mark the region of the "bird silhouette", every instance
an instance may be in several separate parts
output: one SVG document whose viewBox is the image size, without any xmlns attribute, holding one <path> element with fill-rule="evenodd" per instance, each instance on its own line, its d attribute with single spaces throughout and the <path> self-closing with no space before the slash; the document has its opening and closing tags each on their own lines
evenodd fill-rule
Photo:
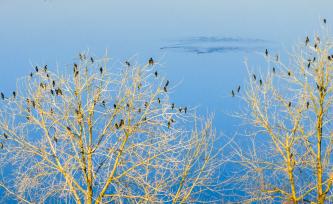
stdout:
<svg viewBox="0 0 333 204">
<path fill-rule="evenodd" d="M 54 94 L 54 92 L 52 88 L 50 91 L 53 96 Z"/>
<path fill-rule="evenodd" d="M 313 57 L 313 62 L 317 61 L 316 60 L 316 57 Z M 331 57 L 332 57 L 332 56 L 331 55 Z"/>
<path fill-rule="evenodd" d="M 276 59 L 277 63 L 279 60 L 279 56 L 280 55 L 276 54 Z"/>
<path fill-rule="evenodd" d="M 158 72 L 156 70 L 154 74 L 156 78 L 157 76 L 158 78 Z"/>
<path fill-rule="evenodd" d="M 307 35 L 305 42 L 306 45 L 308 45 L 309 41 L 310 41 L 308 36 Z"/>
<path fill-rule="evenodd" d="M 79 73 L 79 71 L 76 71 L 74 75 L 74 77 L 77 77 Z"/>
<path fill-rule="evenodd" d="M 125 61 L 125 64 L 128 66 L 130 66 L 130 63 L 127 61 Z"/>
<path fill-rule="evenodd" d="M 49 75 L 49 74 L 46 74 L 47 78 L 51 77 Z"/>
<path fill-rule="evenodd" d="M 4 100 L 5 98 L 4 94 L 1 92 L 1 99 Z"/>
<path fill-rule="evenodd" d="M 91 63 L 94 63 L 94 61 L 93 57 L 90 57 Z"/>
<path fill-rule="evenodd" d="M 231 93 L 233 98 L 235 95 L 234 90 L 233 89 Z"/>
<path fill-rule="evenodd" d="M 69 131 L 71 131 L 71 128 L 68 126 L 65 128 Z"/>
<path fill-rule="evenodd" d="M 163 89 L 164 89 L 164 92 L 167 92 L 167 87 L 165 85 Z"/>
<path fill-rule="evenodd" d="M 104 101 L 103 99 L 102 104 L 105 108 L 106 104 L 105 99 Z"/>
<path fill-rule="evenodd" d="M 181 107 L 178 109 L 180 113 L 182 112 L 182 108 Z"/>
<path fill-rule="evenodd" d="M 124 125 L 124 121 L 125 120 L 121 119 L 119 125 L 119 127 L 122 127 Z"/>
<path fill-rule="evenodd" d="M 31 71 L 30 75 L 31 79 L 33 77 L 33 73 Z"/>
<path fill-rule="evenodd" d="M 288 76 L 291 76 L 291 72 L 289 70 L 288 72 Z"/>
<path fill-rule="evenodd" d="M 173 102 L 171 106 L 172 110 L 175 108 L 175 104 Z"/>
<path fill-rule="evenodd" d="M 148 102 L 144 102 L 146 103 L 144 104 L 146 109 L 148 106 Z"/>
<path fill-rule="evenodd" d="M 48 68 L 46 64 L 44 67 L 44 73 L 45 71 L 46 73 Z"/>
<path fill-rule="evenodd" d="M 184 112 L 186 115 L 187 111 L 187 107 L 184 107 Z"/>
<path fill-rule="evenodd" d="M 8 135 L 5 133 L 3 133 L 3 136 L 6 138 L 4 139 L 8 139 Z"/>
<path fill-rule="evenodd" d="M 13 93 L 12 92 L 13 95 L 14 100 L 16 97 L 16 92 L 14 90 Z"/>
<path fill-rule="evenodd" d="M 268 50 L 266 48 L 265 53 L 265 55 L 268 56 Z"/>
<path fill-rule="evenodd" d="M 274 74 L 276 71 L 275 67 L 272 67 L 274 68 L 272 69 Z"/>
<path fill-rule="evenodd" d="M 153 58 L 150 58 L 148 62 L 149 64 L 150 65 L 154 65 L 154 61 Z"/>
<path fill-rule="evenodd" d="M 161 101 L 160 98 L 158 98 L 158 102 L 160 105 Z"/>
<path fill-rule="evenodd" d="M 318 46 L 316 42 L 314 45 L 314 48 L 318 48 L 316 47 Z"/>
<path fill-rule="evenodd" d="M 291 107 L 291 102 L 289 102 L 288 105 L 288 107 Z"/>
<path fill-rule="evenodd" d="M 36 108 L 36 104 L 35 101 L 32 101 L 32 104 L 33 108 Z"/>
<path fill-rule="evenodd" d="M 56 144 L 58 141 L 58 140 L 54 135 L 53 139 L 55 142 Z"/>
<path fill-rule="evenodd" d="M 39 70 L 37 66 L 35 66 L 35 71 L 38 72 Z"/>
<path fill-rule="evenodd" d="M 55 86 L 55 81 L 53 79 L 52 84 L 54 88 Z"/>
<path fill-rule="evenodd" d="M 308 100 L 306 104 L 307 109 L 308 109 L 310 104 Z"/>
<path fill-rule="evenodd" d="M 101 66 L 100 68 L 100 72 L 102 75 L 103 71 L 103 68 Z"/>
<path fill-rule="evenodd" d="M 116 110 L 117 106 L 115 103 L 113 106 Z"/>
<path fill-rule="evenodd" d="M 253 79 L 256 80 L 256 76 L 257 75 L 253 74 Z"/>
<path fill-rule="evenodd" d="M 241 87 L 241 86 L 239 84 L 237 91 L 239 94 Z"/>
<path fill-rule="evenodd" d="M 115 123 L 115 128 L 118 129 L 119 129 L 119 127 L 117 123 Z"/>
<path fill-rule="evenodd" d="M 171 124 L 170 119 L 167 124 L 168 128 L 169 130 L 171 126 Z"/>
<path fill-rule="evenodd" d="M 263 83 L 261 79 L 259 81 L 260 85 L 260 87 Z"/>
<path fill-rule="evenodd" d="M 326 23 L 327 22 L 325 18 L 324 17 L 323 21 L 325 25 Z"/>
<path fill-rule="evenodd" d="M 311 64 L 311 62 L 308 62 L 308 63 L 307 67 L 310 68 Z"/>
<path fill-rule="evenodd" d="M 167 80 L 165 86 L 166 88 L 169 84 L 169 80 Z"/>
</svg>

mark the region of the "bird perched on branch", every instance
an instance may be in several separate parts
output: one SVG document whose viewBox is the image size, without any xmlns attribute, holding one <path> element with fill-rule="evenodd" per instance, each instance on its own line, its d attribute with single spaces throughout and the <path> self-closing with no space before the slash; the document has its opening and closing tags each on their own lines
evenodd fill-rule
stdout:
<svg viewBox="0 0 333 204">
<path fill-rule="evenodd" d="M 305 42 L 306 45 L 308 45 L 309 41 L 310 41 L 308 36 L 307 35 Z"/>
<path fill-rule="evenodd" d="M 5 98 L 4 93 L 1 92 L 1 99 L 4 100 Z"/>
<path fill-rule="evenodd" d="M 152 66 L 153 64 L 154 66 L 154 61 L 152 57 L 151 57 L 148 62 L 148 64 Z"/>
<path fill-rule="evenodd" d="M 268 56 L 268 50 L 266 48 L 265 53 L 265 55 Z"/>
</svg>

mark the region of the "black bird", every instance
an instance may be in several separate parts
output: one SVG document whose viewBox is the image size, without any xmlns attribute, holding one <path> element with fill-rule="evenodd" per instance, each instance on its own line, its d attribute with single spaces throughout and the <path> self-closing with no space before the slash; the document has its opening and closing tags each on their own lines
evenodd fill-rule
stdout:
<svg viewBox="0 0 333 204">
<path fill-rule="evenodd" d="M 124 120 L 122 118 L 120 121 L 119 127 L 122 127 L 124 124 Z"/>
<path fill-rule="evenodd" d="M 175 108 L 175 104 L 173 102 L 171 106 L 172 110 Z"/>
<path fill-rule="evenodd" d="M 168 87 L 164 86 L 164 91 L 167 92 L 167 88 Z"/>
<path fill-rule="evenodd" d="M 311 64 L 311 62 L 308 62 L 308 63 L 307 67 L 310 68 Z"/>
<path fill-rule="evenodd" d="M 106 104 L 106 103 L 103 99 L 102 104 L 105 108 Z"/>
<path fill-rule="evenodd" d="M 58 140 L 54 135 L 53 139 L 57 144 Z"/>
<path fill-rule="evenodd" d="M 66 127 L 68 131 L 71 131 L 71 128 L 68 126 Z"/>
<path fill-rule="evenodd" d="M 313 57 L 313 62 L 317 61 L 316 60 L 316 57 Z M 332 54 L 331 58 L 333 56 Z"/>
<path fill-rule="evenodd" d="M 115 103 L 113 106 L 116 110 L 117 106 Z"/>
<path fill-rule="evenodd" d="M 291 76 L 291 72 L 289 70 L 288 72 L 288 76 Z"/>
<path fill-rule="evenodd" d="M 79 71 L 76 71 L 74 76 L 77 77 L 79 73 Z"/>
<path fill-rule="evenodd" d="M 256 76 L 257 75 L 253 74 L 253 79 L 256 80 Z"/>
<path fill-rule="evenodd" d="M 167 124 L 169 129 L 170 129 L 171 124 L 170 119 Z"/>
<path fill-rule="evenodd" d="M 154 65 L 154 61 L 153 58 L 150 58 L 148 62 L 149 64 L 150 65 Z"/>
<path fill-rule="evenodd" d="M 46 64 L 44 67 L 44 72 L 47 72 L 47 68 L 48 69 Z"/>
<path fill-rule="evenodd" d="M 239 93 L 241 88 L 239 84 L 237 91 Z"/>
<path fill-rule="evenodd" d="M 144 104 L 146 109 L 148 106 L 148 102 L 144 102 L 146 103 Z"/>
<path fill-rule="evenodd" d="M 186 115 L 187 111 L 187 107 L 184 107 L 184 112 Z"/>
<path fill-rule="evenodd" d="M 279 56 L 280 55 L 276 54 L 276 59 L 277 63 L 279 60 Z"/>
<path fill-rule="evenodd" d="M 90 57 L 91 62 L 94 63 L 94 61 L 93 57 Z"/>
<path fill-rule="evenodd" d="M 50 91 L 53 96 L 54 94 L 54 92 L 52 88 Z"/>
<path fill-rule="evenodd" d="M 55 86 L 55 81 L 53 79 L 52 84 L 54 88 Z"/>
<path fill-rule="evenodd" d="M 6 138 L 4 139 L 8 139 L 8 135 L 5 133 L 3 133 L 3 136 Z"/>
<path fill-rule="evenodd" d="M 5 98 L 4 94 L 1 92 L 1 99 L 4 100 Z"/>
<path fill-rule="evenodd" d="M 103 71 L 103 68 L 101 66 L 100 68 L 100 72 L 102 75 Z"/>
<path fill-rule="evenodd" d="M 169 80 L 167 80 L 165 86 L 166 88 L 169 84 Z"/>
<path fill-rule="evenodd" d="M 117 123 L 115 123 L 115 128 L 118 129 L 119 129 L 119 127 Z"/>
<path fill-rule="evenodd" d="M 130 108 L 130 104 L 128 102 L 126 105 L 127 108 Z"/>
<path fill-rule="evenodd" d="M 326 19 L 324 17 L 323 21 L 325 25 L 326 23 Z"/>
<path fill-rule="evenodd" d="M 31 77 L 33 77 L 33 73 L 31 71 L 30 76 Z"/>
<path fill-rule="evenodd" d="M 14 90 L 13 93 L 12 92 L 13 95 L 14 100 L 16 97 L 16 92 Z"/>
<path fill-rule="evenodd" d="M 143 119 L 143 121 L 146 121 L 147 119 L 146 115 Z"/>
<path fill-rule="evenodd" d="M 156 70 L 154 74 L 156 78 L 157 76 L 158 78 L 158 72 Z"/>
<path fill-rule="evenodd" d="M 310 41 L 308 36 L 307 35 L 305 42 L 306 45 L 308 45 L 309 41 Z"/>
<path fill-rule="evenodd" d="M 235 95 L 234 90 L 233 89 L 231 93 L 233 98 Z"/>
<path fill-rule="evenodd" d="M 318 48 L 316 47 L 318 46 L 316 42 L 314 45 L 314 48 Z"/>
<path fill-rule="evenodd" d="M 320 87 L 317 82 L 316 84 L 318 91 L 320 88 Z"/>
<path fill-rule="evenodd" d="M 289 102 L 288 105 L 288 107 L 291 107 L 291 102 Z"/>
<path fill-rule="evenodd" d="M 261 78 L 259 81 L 260 85 L 261 86 L 263 82 L 262 82 Z"/>
<path fill-rule="evenodd" d="M 55 113 L 54 112 L 53 108 L 51 108 L 50 111 L 51 114 Z"/>
<path fill-rule="evenodd" d="M 180 113 L 182 112 L 182 108 L 181 107 L 178 109 Z"/>
<path fill-rule="evenodd" d="M 37 107 L 36 106 L 36 105 L 35 101 L 32 101 L 33 108 Z"/>
<path fill-rule="evenodd" d="M 125 64 L 128 66 L 130 66 L 130 63 L 127 61 L 125 61 Z"/>
<path fill-rule="evenodd" d="M 35 67 L 36 72 L 40 71 L 39 70 L 37 66 L 35 66 Z"/>
<path fill-rule="evenodd" d="M 50 77 L 48 73 L 47 75 L 46 75 L 48 79 Z"/>
<path fill-rule="evenodd" d="M 273 73 L 277 72 L 276 71 L 274 66 L 273 69 Z"/>
<path fill-rule="evenodd" d="M 266 48 L 265 53 L 265 55 L 268 56 L 268 50 Z"/>
<path fill-rule="evenodd" d="M 158 102 L 160 105 L 161 101 L 160 98 L 158 98 Z"/>
<path fill-rule="evenodd" d="M 308 110 L 310 103 L 307 101 L 306 106 Z"/>
<path fill-rule="evenodd" d="M 78 67 L 79 66 L 75 63 L 74 62 L 73 69 L 74 74 L 75 73 Z"/>
</svg>

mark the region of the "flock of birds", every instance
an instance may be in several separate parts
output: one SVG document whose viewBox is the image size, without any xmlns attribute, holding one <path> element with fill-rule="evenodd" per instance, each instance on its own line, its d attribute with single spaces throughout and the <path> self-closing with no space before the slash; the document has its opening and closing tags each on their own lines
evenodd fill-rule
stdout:
<svg viewBox="0 0 333 204">
<path fill-rule="evenodd" d="M 39 87 L 45 90 L 49 88 L 51 95 L 56 96 L 62 96 L 64 91 L 58 86 L 56 81 L 51 79 L 50 75 L 48 72 L 48 68 L 46 64 L 44 67 L 35 66 L 35 73 L 31 72 L 29 77 L 33 78 L 36 73 L 43 73 L 51 83 L 40 82 Z M 36 109 L 37 103 L 33 100 L 28 98 L 26 100 L 27 108 L 27 112 L 31 114 L 31 108 Z M 73 65 L 73 74 L 75 78 L 79 75 L 78 65 L 75 62 Z M 114 124 L 115 128 L 118 129 L 125 125 L 125 121 L 121 118 L 120 121 Z M 179 107 L 177 111 L 180 113 L 187 113 L 187 107 Z M 169 80 L 167 80 L 163 87 L 164 92 L 168 92 Z M 172 123 L 176 122 L 174 119 L 170 118 L 167 123 L 167 127 L 170 128 Z M 155 63 L 152 57 L 148 61 L 148 66 L 153 66 Z M 11 98 L 7 98 L 3 92 L 0 93 L 1 100 L 6 100 Z M 79 106 L 79 108 L 75 110 L 76 115 L 82 117 L 81 111 Z M 17 95 L 16 91 L 12 91 L 12 99 L 16 99 Z M 176 110 L 175 103 L 170 103 L 171 110 Z M 98 72 L 102 75 L 104 72 L 103 67 L 100 67 Z M 81 60 L 85 60 L 86 56 L 83 54 L 79 54 Z M 113 108 L 115 109 L 121 106 L 120 104 L 113 104 Z M 144 105 L 146 109 L 149 108 L 149 103 L 145 101 Z M 106 107 L 106 102 L 104 99 L 101 103 L 103 107 Z M 158 72 L 156 70 L 153 75 L 158 79 Z M 6 140 L 9 136 L 5 133 L 2 134 Z M 127 66 L 132 66 L 128 61 L 124 61 Z M 67 131 L 72 132 L 71 127 L 67 126 Z M 90 59 L 91 63 L 95 62 L 92 56 Z M 161 99 L 157 98 L 158 104 L 161 104 Z M 51 108 L 49 113 L 53 114 L 54 110 Z M 130 104 L 127 103 L 125 107 L 130 108 Z M 138 107 L 138 112 L 141 113 L 142 109 Z M 58 141 L 56 137 L 53 137 L 54 141 L 56 142 Z M 27 116 L 25 117 L 29 121 L 31 117 Z M 0 148 L 3 148 L 3 144 L 0 142 Z M 144 116 L 143 120 L 145 121 L 148 119 Z M 98 102 L 94 100 L 94 105 Z"/>
<path fill-rule="evenodd" d="M 320 38 L 317 36 L 316 35 L 315 40 L 313 47 L 316 49 L 317 49 L 320 42 Z M 317 83 L 316 82 L 316 86 L 318 90 L 322 92 L 326 92 L 328 90 L 322 86 L 321 86 Z M 239 93 L 241 88 L 240 84 L 236 90 L 237 91 L 232 90 L 231 92 L 231 96 L 234 97 L 236 96 L 236 93 Z M 313 57 L 313 59 L 308 59 L 307 68 L 310 68 L 311 64 L 312 63 L 316 61 L 316 57 Z M 305 42 L 305 46 L 308 46 L 310 42 L 310 40 L 308 36 L 306 36 Z M 269 56 L 269 52 L 268 49 L 265 49 L 264 54 L 267 58 Z M 329 61 L 333 60 L 333 53 L 332 55 L 328 55 L 328 57 L 327 57 Z M 257 80 L 257 76 L 254 74 L 252 74 L 253 80 L 255 81 Z M 276 69 L 273 65 L 272 71 L 274 75 L 276 73 Z M 308 109 L 310 105 L 310 103 L 308 100 L 306 103 L 306 108 Z M 263 83 L 262 79 L 259 79 L 259 85 L 262 86 L 263 84 Z M 292 76 L 292 72 L 289 70 L 287 73 L 288 76 Z M 275 58 L 278 63 L 279 60 L 279 55 L 276 55 Z M 292 106 L 292 102 L 290 100 L 287 105 L 290 107 Z M 327 19 L 323 19 L 323 23 L 325 24 L 327 23 Z"/>
</svg>

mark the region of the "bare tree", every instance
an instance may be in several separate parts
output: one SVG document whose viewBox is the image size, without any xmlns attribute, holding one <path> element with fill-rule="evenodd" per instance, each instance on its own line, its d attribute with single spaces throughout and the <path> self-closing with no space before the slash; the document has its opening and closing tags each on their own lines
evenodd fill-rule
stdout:
<svg viewBox="0 0 333 204">
<path fill-rule="evenodd" d="M 248 137 L 247 142 L 239 143 L 234 145 L 234 152 L 237 156 L 234 161 L 242 166 L 242 175 L 239 180 L 246 196 L 244 201 L 255 202 L 316 203 L 332 202 L 333 160 L 332 161 L 333 139 L 332 107 L 333 97 L 333 42 L 328 32 L 324 30 L 321 39 L 317 33 L 313 38 L 307 36 L 296 48 L 290 56 L 290 64 L 284 64 L 277 55 L 268 51 L 264 54 L 269 70 L 267 74 L 260 74 L 249 71 L 249 82 L 245 94 L 241 97 L 247 105 L 237 116 L 245 121 L 251 131 L 246 133 Z"/>
<path fill-rule="evenodd" d="M 87 56 L 83 52 L 75 64 L 60 68 L 55 72 L 49 70 L 47 66 L 36 66 L 34 72 L 18 81 L 17 90 L 10 94 L 1 93 L 0 106 L 0 129 L 1 133 L 0 166 L 3 175 L 1 185 L 8 195 L 22 202 L 31 203 L 41 202 L 98 203 L 115 202 L 119 203 L 128 202 L 138 203 L 169 202 L 176 203 L 213 201 L 219 194 L 218 179 L 216 172 L 220 165 L 218 160 L 219 150 L 214 147 L 215 139 L 211 119 L 205 120 L 196 117 L 192 111 L 171 102 L 168 94 L 170 90 L 169 81 L 161 77 L 157 70 L 156 62 L 151 58 L 145 66 L 133 65 L 126 61 L 118 70 L 109 68 L 110 61 L 107 57 L 96 59 Z M 193 130 L 188 129 L 192 126 Z"/>
</svg>

